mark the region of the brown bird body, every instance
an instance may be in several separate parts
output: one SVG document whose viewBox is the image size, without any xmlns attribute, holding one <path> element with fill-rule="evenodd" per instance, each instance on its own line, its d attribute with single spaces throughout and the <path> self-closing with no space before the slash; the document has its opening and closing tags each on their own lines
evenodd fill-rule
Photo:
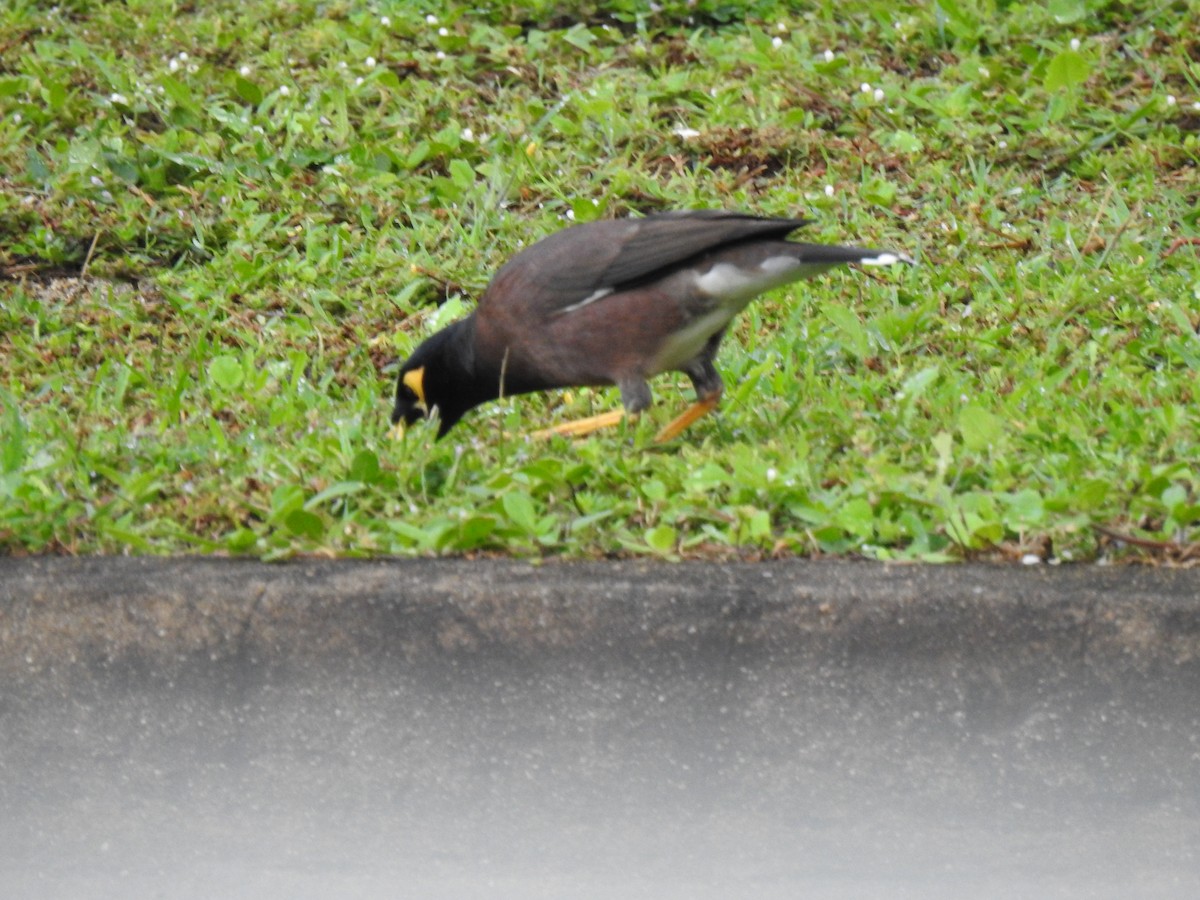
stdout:
<svg viewBox="0 0 1200 900">
<path fill-rule="evenodd" d="M 618 385 L 626 413 L 636 415 L 652 403 L 647 379 L 674 369 L 688 374 L 696 389 L 697 407 L 666 428 L 660 437 L 670 437 L 716 405 L 724 386 L 712 363 L 729 321 L 761 292 L 848 263 L 884 265 L 907 260 L 902 255 L 885 251 L 790 242 L 783 239 L 806 220 L 765 218 L 732 212 L 700 210 L 577 225 L 547 237 L 516 255 L 498 271 L 472 314 L 427 339 L 402 366 L 392 420 L 411 423 L 436 411 L 441 437 L 472 407 L 497 397 L 572 386 Z M 554 429 L 560 433 L 582 433 L 620 418 L 616 414 Z"/>
</svg>

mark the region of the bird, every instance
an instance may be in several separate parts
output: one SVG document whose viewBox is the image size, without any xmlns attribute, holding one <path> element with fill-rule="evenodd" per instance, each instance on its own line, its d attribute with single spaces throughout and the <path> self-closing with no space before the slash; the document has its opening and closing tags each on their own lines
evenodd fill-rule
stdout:
<svg viewBox="0 0 1200 900">
<path fill-rule="evenodd" d="M 439 440 L 471 409 L 498 398 L 571 387 L 615 385 L 620 391 L 621 408 L 535 432 L 535 437 L 582 436 L 639 414 L 653 403 L 648 380 L 667 371 L 682 371 L 692 380 L 696 401 L 657 433 L 656 442 L 668 442 L 718 406 L 725 385 L 713 362 L 731 320 L 758 294 L 841 265 L 884 266 L 914 261 L 898 251 L 795 242 L 785 238 L 811 220 L 773 217 L 720 209 L 695 209 L 575 224 L 548 236 L 517 253 L 496 272 L 472 313 L 426 338 L 400 367 L 391 421 L 400 434 L 422 418 L 436 419 Z"/>
</svg>

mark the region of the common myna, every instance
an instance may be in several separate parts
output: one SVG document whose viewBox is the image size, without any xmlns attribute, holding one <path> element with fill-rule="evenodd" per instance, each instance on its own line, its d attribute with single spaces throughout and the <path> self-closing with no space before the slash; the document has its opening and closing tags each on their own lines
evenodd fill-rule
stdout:
<svg viewBox="0 0 1200 900">
<path fill-rule="evenodd" d="M 573 386 L 618 385 L 624 408 L 537 433 L 580 435 L 640 413 L 653 402 L 647 379 L 675 369 L 687 374 L 695 387 L 696 403 L 660 431 L 657 440 L 669 440 L 716 406 L 725 387 L 712 362 L 730 321 L 760 292 L 822 272 L 839 264 L 888 265 L 910 259 L 896 252 L 785 241 L 785 236 L 806 223 L 806 219 L 770 218 L 719 210 L 695 210 L 581 224 L 560 231 L 519 252 L 496 273 L 474 312 L 426 339 L 400 368 L 392 422 L 410 424 L 423 417 L 437 417 L 441 438 L 473 407 L 498 397 Z"/>
</svg>

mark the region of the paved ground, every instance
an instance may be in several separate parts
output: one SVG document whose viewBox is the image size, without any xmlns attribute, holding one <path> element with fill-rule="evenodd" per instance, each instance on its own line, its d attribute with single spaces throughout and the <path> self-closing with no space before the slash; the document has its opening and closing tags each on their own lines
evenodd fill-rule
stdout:
<svg viewBox="0 0 1200 900">
<path fill-rule="evenodd" d="M 637 563 L 532 566 L 505 562 L 296 562 L 278 566 L 226 560 L 0 560 L 0 892 L 6 897 L 487 897 L 514 898 L 921 897 L 1200 897 L 1200 572 L 1125 568 L 890 567 L 850 563 L 661 566 Z"/>
</svg>

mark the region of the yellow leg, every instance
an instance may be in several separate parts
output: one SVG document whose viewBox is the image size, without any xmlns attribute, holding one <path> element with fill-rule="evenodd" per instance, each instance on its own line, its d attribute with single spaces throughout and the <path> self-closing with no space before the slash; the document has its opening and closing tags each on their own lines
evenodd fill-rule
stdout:
<svg viewBox="0 0 1200 900">
<path fill-rule="evenodd" d="M 694 402 L 691 406 L 675 419 L 662 428 L 656 436 L 655 442 L 660 443 L 668 441 L 676 437 L 692 424 L 716 408 L 720 398 L 716 396 Z"/>
<path fill-rule="evenodd" d="M 623 409 L 617 409 L 609 412 L 582 419 L 564 423 L 545 429 L 534 432 L 532 436 L 536 438 L 549 438 L 556 435 L 575 437 L 583 436 L 605 427 L 609 427 L 619 424 L 626 414 Z"/>
</svg>

